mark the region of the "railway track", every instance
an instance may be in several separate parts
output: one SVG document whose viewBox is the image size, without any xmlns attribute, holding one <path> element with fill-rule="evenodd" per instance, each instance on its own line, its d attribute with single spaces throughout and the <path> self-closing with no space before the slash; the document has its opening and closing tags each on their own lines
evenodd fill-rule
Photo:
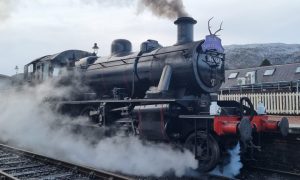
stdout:
<svg viewBox="0 0 300 180">
<path fill-rule="evenodd" d="M 236 178 L 225 177 L 227 176 L 215 175 L 207 174 L 203 174 L 203 175 L 192 177 L 174 177 L 170 176 L 156 177 L 135 177 L 132 179 L 143 180 L 240 180 Z"/>
<path fill-rule="evenodd" d="M 281 137 L 275 134 L 263 134 L 262 139 L 261 151 L 253 151 L 248 157 L 243 159 L 244 166 L 238 178 L 243 179 L 255 180 L 258 179 L 287 179 L 296 180 L 300 179 L 300 166 L 299 162 L 300 154 L 300 138 L 299 134 L 290 134 L 286 137 Z"/>
<path fill-rule="evenodd" d="M 147 177 L 133 177 L 135 176 L 128 177 L 104 171 L 97 170 L 90 168 L 59 160 L 47 157 L 34 153 L 15 148 L 0 143 L 0 180 L 34 179 L 47 179 L 51 180 L 58 179 L 65 179 L 69 180 L 78 179 L 88 180 L 92 179 L 107 180 L 117 180 L 140 179 L 150 179 L 148 180 L 157 179 L 188 179 L 195 180 L 193 179 L 214 180 L 224 180 L 233 179 L 221 175 L 203 174 L 197 177 L 182 177 L 184 178 L 168 177 L 155 178 Z M 246 179 L 250 180 L 259 179 L 287 179 L 296 180 L 300 179 L 300 173 L 274 169 L 258 166 L 246 165 L 243 169 L 240 175 L 234 179 Z"/>
<path fill-rule="evenodd" d="M 95 170 L 90 168 L 81 166 L 47 157 L 30 152 L 11 147 L 0 143 L 0 179 L 3 180 L 31 179 L 48 179 L 54 180 L 63 179 L 70 180 L 79 179 L 88 180 L 92 179 L 107 180 L 127 180 L 131 178 L 123 176 L 104 171 Z"/>
<path fill-rule="evenodd" d="M 269 168 L 268 167 L 252 166 L 247 165 L 239 176 L 238 178 L 243 179 L 251 180 L 262 179 L 269 180 L 280 179 L 299 180 L 300 178 L 300 174 L 298 173 L 287 171 Z"/>
<path fill-rule="evenodd" d="M 284 171 L 273 169 L 261 167 L 250 167 L 250 168 L 263 171 L 267 172 L 274 173 L 282 174 L 288 176 L 292 178 L 293 177 L 299 179 L 300 179 L 300 174 L 298 173 L 286 171 Z"/>
<path fill-rule="evenodd" d="M 225 176 L 219 175 L 209 174 L 207 175 L 201 176 L 200 180 L 201 179 L 206 180 L 238 180 L 240 179 Z"/>
</svg>

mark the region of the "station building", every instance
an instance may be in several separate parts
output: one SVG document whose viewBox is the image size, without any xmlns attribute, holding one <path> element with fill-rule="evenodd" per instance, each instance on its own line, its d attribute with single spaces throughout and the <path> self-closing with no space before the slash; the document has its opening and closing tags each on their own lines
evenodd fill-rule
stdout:
<svg viewBox="0 0 300 180">
<path fill-rule="evenodd" d="M 246 96 L 250 98 L 256 108 L 259 101 L 264 103 L 269 114 L 283 114 L 296 115 L 300 114 L 300 63 L 291 63 L 293 64 L 276 65 L 264 66 L 251 68 L 228 70 L 225 73 L 225 83 L 221 86 L 219 95 L 219 99 L 224 100 L 238 100 L 242 97 Z"/>
</svg>

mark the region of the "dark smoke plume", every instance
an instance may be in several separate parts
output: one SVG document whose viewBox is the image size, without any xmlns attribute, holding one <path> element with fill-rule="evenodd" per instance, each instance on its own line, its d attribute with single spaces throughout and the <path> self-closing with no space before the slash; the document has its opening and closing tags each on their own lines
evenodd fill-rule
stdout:
<svg viewBox="0 0 300 180">
<path fill-rule="evenodd" d="M 146 9 L 149 9 L 153 14 L 159 17 L 162 17 L 167 18 L 173 20 L 179 17 L 186 16 L 188 16 L 188 14 L 185 10 L 182 0 L 138 0 L 138 14 Z M 19 0 L 0 0 L 0 21 L 9 18 L 10 15 L 12 11 L 21 1 Z M 97 4 L 103 6 L 117 6 L 122 7 L 132 5 L 133 0 L 78 0 L 86 4 Z M 68 0 L 72 3 L 76 1 L 77 0 Z M 39 1 L 41 0 L 36 0 Z"/>
<path fill-rule="evenodd" d="M 179 17 L 188 16 L 188 14 L 185 10 L 182 0 L 140 0 L 139 3 L 138 8 L 138 12 L 140 12 L 144 10 L 146 8 L 150 9 L 153 14 L 159 17 L 162 17 L 167 18 L 172 20 L 177 18 Z"/>
</svg>

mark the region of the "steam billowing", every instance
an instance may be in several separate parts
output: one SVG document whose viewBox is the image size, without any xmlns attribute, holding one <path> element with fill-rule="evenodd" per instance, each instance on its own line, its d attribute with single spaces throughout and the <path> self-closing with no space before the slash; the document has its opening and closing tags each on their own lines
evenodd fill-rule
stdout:
<svg viewBox="0 0 300 180">
<path fill-rule="evenodd" d="M 167 18 L 172 20 L 177 18 L 179 17 L 188 16 L 187 12 L 185 10 L 182 0 L 140 0 L 139 3 L 138 8 L 139 12 L 143 11 L 146 8 L 150 10 L 155 15 L 159 17 L 162 17 Z"/>
<path fill-rule="evenodd" d="M 110 138 L 106 138 L 96 141 L 97 137 L 77 135 L 72 133 L 69 126 L 62 126 L 59 124 L 68 124 L 71 122 L 86 122 L 85 118 L 79 118 L 73 119 L 69 117 L 57 114 L 49 105 L 43 102 L 46 97 L 65 97 L 69 96 L 74 88 L 70 87 L 58 88 L 54 88 L 53 82 L 49 81 L 36 87 L 25 87 L 20 90 L 12 88 L 10 90 L 0 91 L 0 141 L 9 143 L 38 153 L 45 154 L 52 157 L 74 162 L 95 168 L 102 169 L 130 174 L 148 176 L 160 176 L 170 172 L 174 172 L 176 176 L 182 176 L 190 169 L 195 169 L 197 166 L 197 162 L 191 152 L 187 151 L 177 150 L 168 145 L 142 141 L 136 137 L 125 137 L 118 135 Z M 181 0 L 162 0 L 158 1 L 144 0 L 139 0 L 139 11 L 149 8 L 156 16 L 172 19 L 182 16 L 187 16 L 183 4 Z M 0 21 L 8 18 L 12 10 L 19 2 L 18 0 L 0 0 Z M 109 4 L 108 0 L 103 1 L 97 0 L 96 2 L 102 5 Z M 122 4 L 127 4 L 128 0 L 124 0 Z M 80 0 L 88 4 L 88 0 Z M 117 1 L 113 1 L 113 5 L 117 5 Z M 6 84 L 1 87 L 7 89 Z"/>
<path fill-rule="evenodd" d="M 223 167 L 218 166 L 210 173 L 212 174 L 224 176 L 231 178 L 233 178 L 239 174 L 240 172 L 240 170 L 243 166 L 241 162 L 240 155 L 240 144 L 238 143 L 233 149 L 229 150 L 228 151 L 228 152 L 230 156 L 229 163 Z"/>
<path fill-rule="evenodd" d="M 92 134 L 88 136 L 84 136 L 80 134 L 71 133 L 70 125 L 66 125 L 62 126 L 61 124 L 70 124 L 70 122 L 79 123 L 86 122 L 86 118 L 80 118 L 72 119 L 68 117 L 60 115 L 54 112 L 47 103 L 43 103 L 44 99 L 49 96 L 64 97 L 68 96 L 73 88 L 53 88 L 53 82 L 48 82 L 34 88 L 32 87 L 26 87 L 21 90 L 10 89 L 10 91 L 0 91 L 0 141 L 4 142 L 39 153 L 53 157 L 100 169 L 104 169 L 110 171 L 115 171 L 130 174 L 146 176 L 161 176 L 168 172 L 174 172 L 175 175 L 180 176 L 184 175 L 188 169 L 197 167 L 197 163 L 192 153 L 188 151 L 175 150 L 170 145 L 145 142 L 135 137 L 125 137 L 118 135 L 113 137 L 100 139 L 100 137 Z"/>
</svg>

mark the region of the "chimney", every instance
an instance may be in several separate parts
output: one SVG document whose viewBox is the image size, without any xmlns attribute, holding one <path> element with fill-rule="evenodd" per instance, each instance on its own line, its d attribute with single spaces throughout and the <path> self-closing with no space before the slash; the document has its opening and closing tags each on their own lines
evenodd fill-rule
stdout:
<svg viewBox="0 0 300 180">
<path fill-rule="evenodd" d="M 198 22 L 191 17 L 180 17 L 173 23 L 177 25 L 177 41 L 176 45 L 178 45 L 186 43 L 193 42 L 193 25 L 197 23 Z"/>
</svg>

